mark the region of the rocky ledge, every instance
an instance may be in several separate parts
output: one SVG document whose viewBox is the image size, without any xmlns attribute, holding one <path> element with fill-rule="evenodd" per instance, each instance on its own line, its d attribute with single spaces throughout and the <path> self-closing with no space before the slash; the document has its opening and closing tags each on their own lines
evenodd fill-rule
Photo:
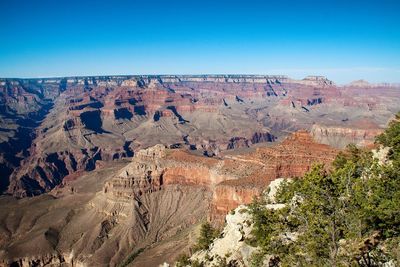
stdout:
<svg viewBox="0 0 400 267">
<path fill-rule="evenodd" d="M 196 187 L 203 187 L 212 194 L 212 198 L 208 200 L 210 205 L 209 219 L 215 223 L 221 223 L 225 215 L 231 210 L 242 204 L 250 203 L 254 197 L 259 195 L 270 182 L 281 177 L 299 177 L 309 170 L 314 163 L 324 163 L 329 165 L 338 151 L 326 145 L 316 144 L 307 132 L 301 131 L 291 135 L 280 144 L 270 148 L 259 148 L 254 152 L 235 156 L 229 155 L 218 158 L 210 158 L 196 155 L 180 149 L 168 149 L 164 146 L 159 145 L 137 152 L 131 163 L 121 170 L 120 174 L 116 176 L 105 184 L 103 191 L 110 199 L 128 202 L 143 195 L 159 191 L 174 185 Z"/>
</svg>

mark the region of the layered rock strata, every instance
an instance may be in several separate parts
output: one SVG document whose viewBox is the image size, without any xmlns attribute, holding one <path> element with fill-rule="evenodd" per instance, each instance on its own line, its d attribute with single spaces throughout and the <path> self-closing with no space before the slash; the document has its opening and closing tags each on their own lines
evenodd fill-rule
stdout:
<svg viewBox="0 0 400 267">
<path fill-rule="evenodd" d="M 107 182 L 103 191 L 112 198 L 125 199 L 135 199 L 144 194 L 159 191 L 171 185 L 181 185 L 195 187 L 204 187 L 212 193 L 209 218 L 214 222 L 221 222 L 221 218 L 232 209 L 241 204 L 248 204 L 273 180 L 280 177 L 299 177 L 309 170 L 314 163 L 324 163 L 329 165 L 338 151 L 326 145 L 316 144 L 307 132 L 300 131 L 293 134 L 281 143 L 270 148 L 259 148 L 254 152 L 235 156 L 229 155 L 219 158 L 210 158 L 194 155 L 182 150 L 171 150 L 159 145 L 147 150 L 141 151 L 135 156 L 131 164 L 125 167 L 118 176 Z"/>
<path fill-rule="evenodd" d="M 374 133 L 378 132 L 399 108 L 400 87 L 396 85 L 362 85 L 339 87 L 324 77 L 312 76 L 297 81 L 284 76 L 238 75 L 210 75 L 178 76 L 126 76 L 72 77 L 48 79 L 0 79 L 1 112 L 0 129 L 0 189 L 19 197 L 37 195 L 50 190 L 62 182 L 63 178 L 76 172 L 89 171 L 99 166 L 96 161 L 106 162 L 132 156 L 134 152 L 157 144 L 199 150 L 207 156 L 214 156 L 231 149 L 246 149 L 262 142 L 279 141 L 290 132 L 315 127 L 343 127 L 342 134 L 313 130 L 315 138 L 320 141 L 342 147 L 351 141 L 363 144 L 370 142 Z M 365 124 L 374 127 L 365 132 Z"/>
</svg>

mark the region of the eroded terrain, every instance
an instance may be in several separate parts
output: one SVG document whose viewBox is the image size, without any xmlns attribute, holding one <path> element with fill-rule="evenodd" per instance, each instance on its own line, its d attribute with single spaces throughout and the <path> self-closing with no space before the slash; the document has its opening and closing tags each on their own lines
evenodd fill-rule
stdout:
<svg viewBox="0 0 400 267">
<path fill-rule="evenodd" d="M 390 118 L 399 108 L 398 100 L 400 95 L 399 87 L 395 85 L 368 85 L 359 82 L 341 88 L 323 77 L 309 77 L 302 80 L 293 80 L 284 76 L 237 76 L 183 76 L 97 77 L 21 80 L 4 80 L 0 82 L 1 111 L 0 130 L 1 190 L 20 197 L 37 195 L 50 190 L 62 182 L 63 178 L 77 171 L 89 171 L 95 169 L 97 160 L 108 161 L 131 156 L 139 149 L 159 144 L 196 150 L 209 156 L 217 155 L 224 150 L 249 147 L 257 143 L 278 141 L 291 132 L 301 129 L 310 130 L 317 141 L 342 148 L 350 142 L 365 145 L 371 142 L 376 134 L 380 132 Z"/>
<path fill-rule="evenodd" d="M 348 144 L 371 145 L 374 138 L 400 108 L 400 85 L 357 83 L 339 87 L 324 77 L 308 77 L 302 80 L 294 80 L 284 76 L 248 76 L 242 75 L 220 76 L 147 76 L 81 77 L 27 80 L 9 79 L 0 81 L 1 112 L 0 117 L 0 188 L 6 195 L 0 197 L 0 260 L 3 265 L 29 266 L 33 265 L 116 266 L 140 248 L 145 251 L 132 262 L 133 266 L 155 266 L 165 261 L 171 263 L 179 254 L 174 246 L 186 252 L 195 240 L 197 225 L 206 219 L 221 226 L 227 213 L 241 204 L 249 203 L 277 178 L 302 176 L 315 162 L 323 163 L 328 167 L 339 150 Z"/>
<path fill-rule="evenodd" d="M 116 265 L 124 260 L 130 253 L 141 248 L 151 249 L 162 241 L 169 240 L 180 245 L 183 252 L 193 244 L 187 241 L 188 237 L 195 235 L 195 226 L 207 219 L 211 220 L 214 224 L 221 225 L 227 212 L 241 204 L 249 203 L 276 177 L 296 177 L 305 173 L 314 163 L 323 162 L 329 164 L 338 151 L 326 145 L 315 143 L 307 132 L 301 131 L 292 135 L 276 146 L 265 148 L 259 148 L 252 152 L 234 156 L 230 155 L 215 158 L 196 155 L 182 149 L 169 149 L 162 145 L 157 145 L 137 152 L 131 161 L 120 160 L 110 164 L 105 163 L 102 168 L 74 178 L 65 179 L 62 185 L 45 194 L 31 198 L 16 199 L 10 196 L 3 196 L 0 200 L 0 205 L 5 208 L 0 211 L 1 258 L 4 264 L 32 265 L 59 264 L 81 264 L 85 266 L 99 266 Z M 164 249 L 160 255 L 137 260 L 154 262 L 173 261 L 179 254 L 175 249 Z M 166 242 L 163 246 L 167 247 L 170 243 Z"/>
</svg>

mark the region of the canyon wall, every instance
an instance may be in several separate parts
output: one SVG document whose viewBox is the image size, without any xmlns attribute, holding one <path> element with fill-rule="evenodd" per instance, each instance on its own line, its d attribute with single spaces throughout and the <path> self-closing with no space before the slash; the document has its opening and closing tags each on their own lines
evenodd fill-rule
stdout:
<svg viewBox="0 0 400 267">
<path fill-rule="evenodd" d="M 3 264 L 13 264 L 19 267 L 28 264 L 42 266 L 49 264 L 63 264 L 67 266 L 117 266 L 130 254 L 141 248 L 151 249 L 153 245 L 164 240 L 180 240 L 181 233 L 207 219 L 215 224 L 222 225 L 226 214 L 241 204 L 248 204 L 256 197 L 275 179 L 281 177 L 297 177 L 303 175 L 315 163 L 320 162 L 329 165 L 338 151 L 326 145 L 315 143 L 306 131 L 300 131 L 291 135 L 275 146 L 263 147 L 240 153 L 223 153 L 218 157 L 207 157 L 184 148 L 172 149 L 160 144 L 137 151 L 131 161 L 119 160 L 112 164 L 104 162 L 102 168 L 75 177 L 69 176 L 48 194 L 34 197 L 30 199 L 0 198 L 0 204 L 6 208 L 0 211 L 0 259 Z M 184 248 L 188 250 L 192 243 L 185 242 Z"/>
<path fill-rule="evenodd" d="M 351 142 L 367 145 L 399 108 L 398 102 L 400 91 L 397 85 L 364 85 L 359 83 L 343 87 L 339 87 L 325 77 L 311 76 L 300 81 L 284 76 L 240 75 L 173 75 L 169 76 L 115 76 L 73 77 L 45 79 L 0 79 L 1 114 L 0 129 L 0 190 L 18 197 L 32 196 L 47 192 L 61 183 L 66 176 L 95 169 L 98 161 L 107 162 L 133 156 L 135 151 L 158 144 L 195 150 L 207 156 L 218 156 L 224 151 L 234 149 L 246 149 L 260 143 L 281 141 L 287 134 L 302 129 L 309 129 L 317 141 L 341 147 Z"/>
<path fill-rule="evenodd" d="M 119 199 L 135 199 L 144 194 L 159 191 L 173 185 L 196 187 L 202 187 L 211 192 L 209 220 L 219 224 L 224 215 L 241 204 L 248 204 L 264 190 L 272 180 L 283 177 L 299 177 L 309 170 L 314 163 L 324 163 L 328 166 L 332 162 L 338 151 L 326 145 L 315 143 L 307 132 L 301 131 L 293 134 L 277 145 L 270 148 L 259 148 L 254 152 L 234 156 L 228 155 L 221 158 L 210 158 L 194 155 L 179 149 L 175 150 L 167 149 L 161 144 L 140 152 L 133 159 L 132 163 L 125 167 L 118 176 L 107 182 L 103 191 Z M 151 155 L 143 157 L 143 153 Z"/>
<path fill-rule="evenodd" d="M 368 146 L 373 144 L 376 136 L 382 133 L 383 129 L 380 128 L 375 125 L 371 127 L 366 126 L 365 128 L 348 128 L 341 126 L 328 126 L 314 125 L 311 129 L 311 133 L 315 141 L 337 147 L 341 148 L 345 148 L 350 143 L 360 146 Z"/>
<path fill-rule="evenodd" d="M 307 131 L 299 131 L 289 136 L 281 143 L 269 148 L 259 148 L 253 153 L 229 157 L 237 165 L 241 164 L 247 166 L 257 166 L 254 171 L 240 179 L 224 181 L 217 185 L 213 194 L 213 200 L 211 207 L 210 219 L 214 222 L 221 222 L 223 216 L 233 209 L 242 204 L 249 204 L 255 197 L 259 196 L 272 181 L 278 178 L 294 178 L 303 176 L 311 168 L 313 164 L 322 163 L 328 168 L 338 152 L 338 150 L 326 145 L 316 143 Z"/>
</svg>

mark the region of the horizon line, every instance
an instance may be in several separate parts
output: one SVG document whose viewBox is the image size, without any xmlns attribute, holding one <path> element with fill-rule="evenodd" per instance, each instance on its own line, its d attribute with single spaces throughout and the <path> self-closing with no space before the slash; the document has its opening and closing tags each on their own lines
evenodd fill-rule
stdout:
<svg viewBox="0 0 400 267">
<path fill-rule="evenodd" d="M 72 75 L 62 76 L 60 75 L 48 76 L 28 77 L 30 76 L 22 77 L 0 77 L 0 80 L 8 80 L 6 79 L 15 80 L 29 80 L 52 79 L 75 78 L 92 78 L 96 77 L 101 78 L 109 77 L 122 78 L 136 78 L 140 77 L 144 78 L 163 77 L 220 77 L 224 78 L 235 77 L 254 77 L 267 78 L 269 77 L 274 78 L 278 77 L 283 78 L 294 80 L 304 80 L 308 77 L 321 77 L 333 82 L 337 85 L 344 85 L 349 84 L 356 81 L 364 81 L 370 84 L 383 84 L 396 85 L 400 84 L 400 82 L 370 82 L 365 79 L 355 79 L 347 83 L 338 83 L 333 80 L 329 79 L 326 75 L 307 75 L 303 78 L 297 79 L 293 78 L 288 75 L 284 74 L 241 74 L 237 73 L 235 74 L 231 73 L 221 74 L 213 74 L 209 73 L 207 74 L 113 74 L 79 75 Z"/>
</svg>

